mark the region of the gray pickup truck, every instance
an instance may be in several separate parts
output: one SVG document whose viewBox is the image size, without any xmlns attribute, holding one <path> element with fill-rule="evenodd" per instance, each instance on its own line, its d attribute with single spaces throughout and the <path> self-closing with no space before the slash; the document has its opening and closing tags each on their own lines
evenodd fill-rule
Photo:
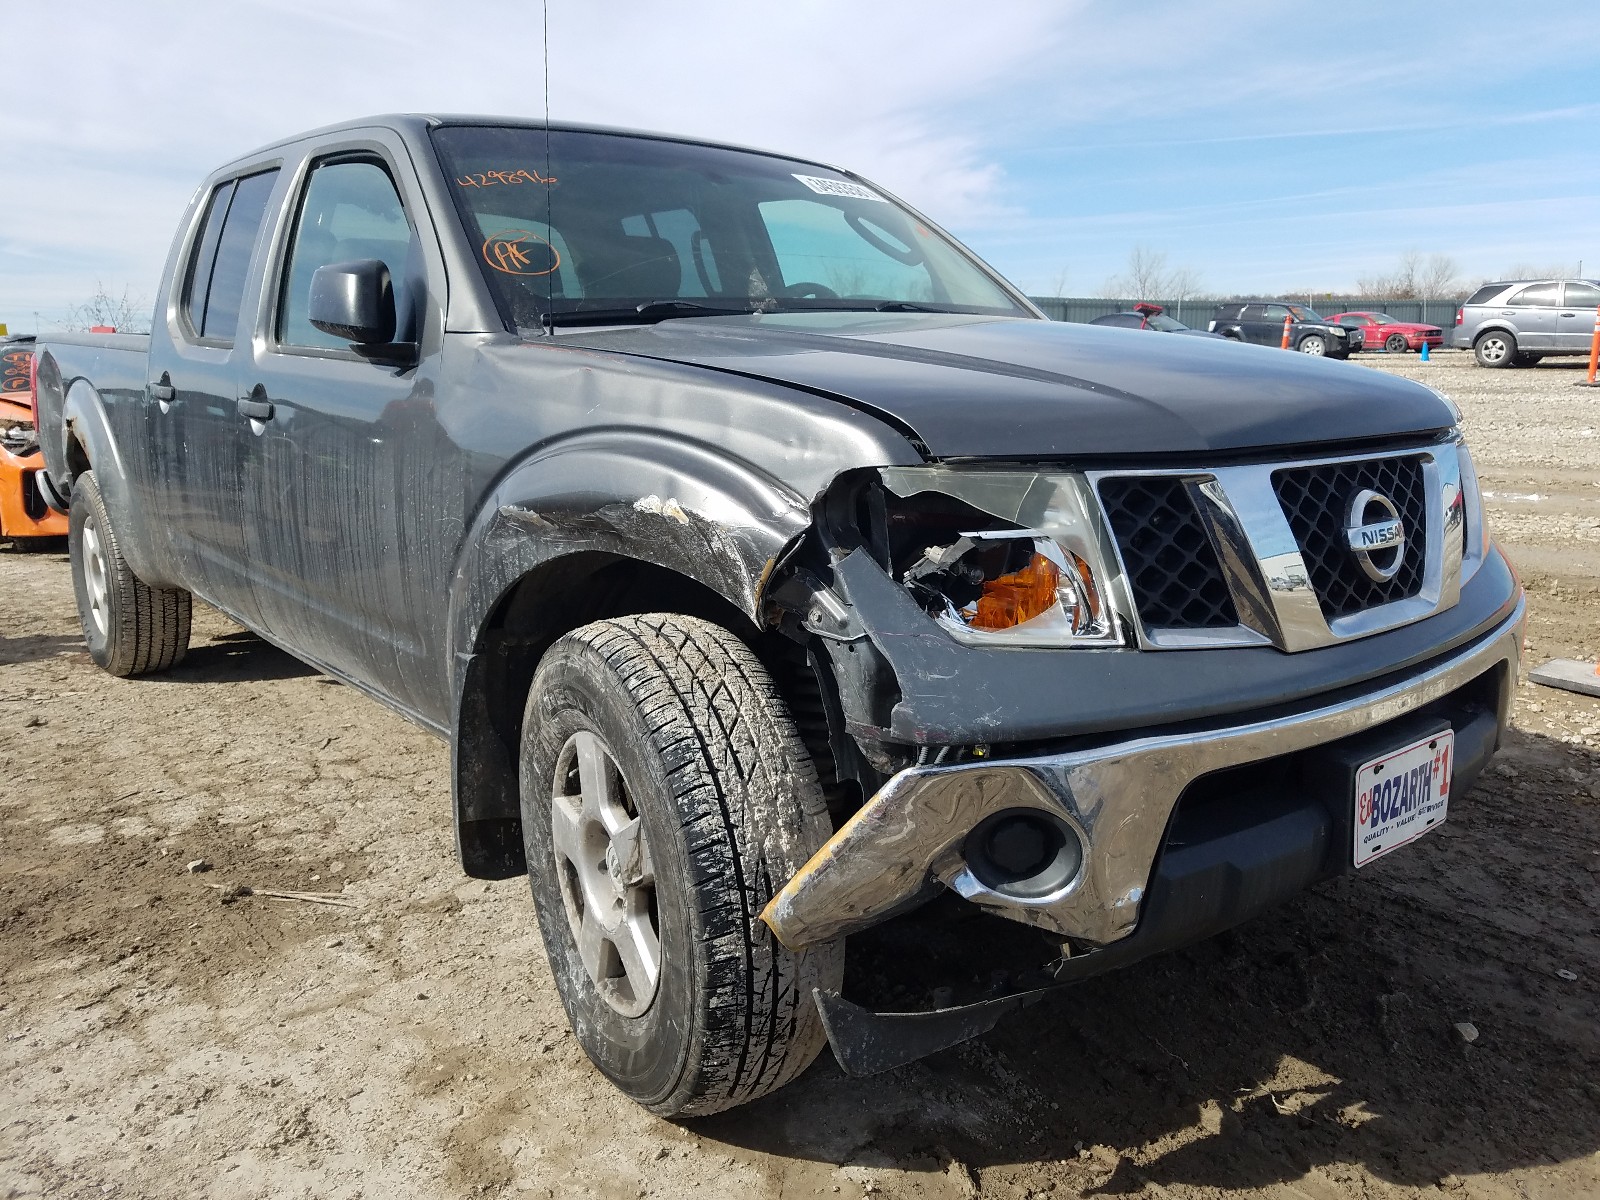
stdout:
<svg viewBox="0 0 1600 1200">
<path fill-rule="evenodd" d="M 1493 753 L 1504 729 L 1522 642 L 1523 591 L 1489 537 L 1456 409 L 1431 389 L 1352 366 L 1224 342 L 1055 323 L 931 222 L 862 178 L 820 163 L 663 136 L 482 118 L 376 118 L 292 138 L 238 159 L 206 179 L 177 229 L 149 337 L 47 337 L 39 348 L 38 393 L 49 499 L 67 513 L 82 629 L 95 662 L 118 676 L 170 669 L 185 655 L 193 596 L 450 741 L 459 859 L 479 879 L 528 875 L 554 978 L 583 1049 L 624 1092 L 664 1115 L 704 1114 L 758 1097 L 797 1077 L 827 1040 L 850 1071 L 878 1070 L 973 1036 L 1051 989 L 1230 927 L 1320 880 L 1356 870 L 1436 827 Z M 965 957 L 911 953 L 898 1006 L 844 982 L 844 941 L 891 947 L 895 929 L 924 949 L 955 929 Z"/>
</svg>

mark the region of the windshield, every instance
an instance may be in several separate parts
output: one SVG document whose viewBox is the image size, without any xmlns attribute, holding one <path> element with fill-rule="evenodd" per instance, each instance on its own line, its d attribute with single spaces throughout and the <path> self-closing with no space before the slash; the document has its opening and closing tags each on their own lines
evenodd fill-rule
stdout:
<svg viewBox="0 0 1600 1200">
<path fill-rule="evenodd" d="M 1307 322 L 1323 323 L 1325 319 L 1312 309 L 1297 305 L 1288 305 L 1287 307 L 1296 321 Z"/>
<path fill-rule="evenodd" d="M 1176 320 L 1163 314 L 1156 314 L 1147 317 L 1147 323 L 1150 328 L 1159 331 L 1171 332 L 1184 330 L 1188 327 Z"/>
<path fill-rule="evenodd" d="M 760 154 L 622 135 L 552 130 L 535 128 L 447 125 L 432 133 L 466 233 L 505 317 L 519 327 L 609 319 L 648 319 L 725 312 L 884 309 L 1032 316 L 961 249 L 880 193 L 829 168 Z"/>
</svg>

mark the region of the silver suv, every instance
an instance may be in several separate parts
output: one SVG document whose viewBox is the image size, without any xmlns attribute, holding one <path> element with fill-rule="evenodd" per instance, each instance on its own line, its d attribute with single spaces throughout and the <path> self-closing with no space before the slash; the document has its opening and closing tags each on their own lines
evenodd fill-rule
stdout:
<svg viewBox="0 0 1600 1200">
<path fill-rule="evenodd" d="M 1479 366 L 1498 368 L 1529 365 L 1546 356 L 1588 354 L 1597 310 L 1600 305 L 1600 284 L 1590 279 L 1498 281 L 1481 286 L 1458 310 L 1451 344 L 1456 348 L 1472 348 Z"/>
</svg>

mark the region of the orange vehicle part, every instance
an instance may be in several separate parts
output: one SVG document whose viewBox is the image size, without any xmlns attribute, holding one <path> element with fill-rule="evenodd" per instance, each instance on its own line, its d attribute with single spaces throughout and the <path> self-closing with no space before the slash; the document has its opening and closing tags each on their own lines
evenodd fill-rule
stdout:
<svg viewBox="0 0 1600 1200">
<path fill-rule="evenodd" d="M 42 454 L 26 440 L 30 447 L 26 453 L 14 452 L 19 440 L 6 435 L 18 429 L 31 432 L 34 420 L 29 370 L 32 353 L 30 349 L 0 346 L 0 540 L 23 540 L 65 536 L 68 530 L 67 518 L 47 508 L 35 478 L 44 465 Z"/>
</svg>

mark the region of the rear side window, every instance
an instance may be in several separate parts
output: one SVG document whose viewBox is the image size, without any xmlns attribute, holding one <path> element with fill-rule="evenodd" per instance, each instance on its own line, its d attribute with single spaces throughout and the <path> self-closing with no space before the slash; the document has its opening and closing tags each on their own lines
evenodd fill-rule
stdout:
<svg viewBox="0 0 1600 1200">
<path fill-rule="evenodd" d="M 1464 303 L 1469 306 L 1485 303 L 1505 289 L 1506 285 L 1498 282 L 1482 286 L 1469 297 Z"/>
<path fill-rule="evenodd" d="M 1510 306 L 1532 306 L 1553 307 L 1559 304 L 1560 283 L 1543 283 L 1524 288 L 1511 297 L 1507 302 Z"/>
<path fill-rule="evenodd" d="M 212 195 L 186 278 L 184 311 L 193 332 L 201 338 L 231 342 L 236 331 L 247 273 L 267 204 L 277 177 L 276 169 L 219 185 Z"/>
</svg>

